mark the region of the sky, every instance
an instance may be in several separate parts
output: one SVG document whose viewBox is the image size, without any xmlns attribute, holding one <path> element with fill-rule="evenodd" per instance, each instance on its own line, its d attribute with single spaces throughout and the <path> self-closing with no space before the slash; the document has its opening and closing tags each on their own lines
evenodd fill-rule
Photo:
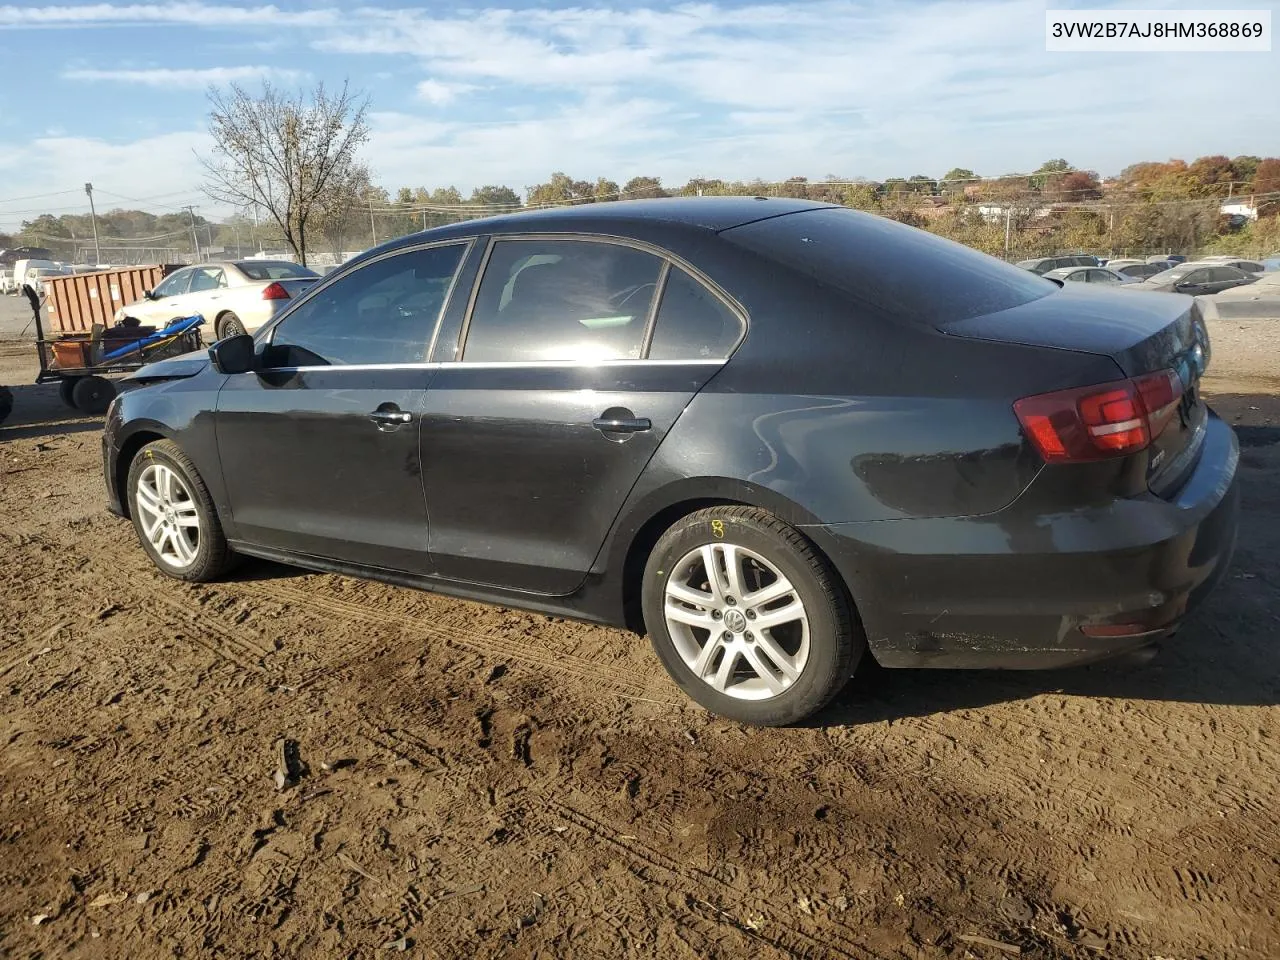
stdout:
<svg viewBox="0 0 1280 960">
<path fill-rule="evenodd" d="M 182 2 L 0 5 L 0 230 L 41 212 L 88 212 L 83 183 L 93 181 L 99 209 L 124 205 L 162 212 L 192 203 L 209 217 L 225 213 L 202 194 L 199 156 L 209 151 L 207 90 L 236 82 L 255 90 L 264 79 L 289 88 L 349 83 L 369 96 L 372 137 L 363 154 L 383 187 L 510 185 L 519 192 L 561 170 L 580 180 L 655 175 L 674 185 L 696 176 L 725 178 L 940 176 L 957 165 L 984 175 L 1029 171 L 1048 158 L 1064 157 L 1080 168 L 1111 175 L 1132 162 L 1214 154 L 1280 155 L 1274 100 L 1280 53 L 1049 53 L 1044 50 L 1046 0 L 731 2 L 500 3 L 465 7 L 428 0 L 364 6 L 287 2 L 273 4 Z M 1054 1 L 1052 7 L 1213 8 L 1212 0 L 1107 3 Z M 1229 0 L 1232 10 L 1264 4 Z"/>
</svg>

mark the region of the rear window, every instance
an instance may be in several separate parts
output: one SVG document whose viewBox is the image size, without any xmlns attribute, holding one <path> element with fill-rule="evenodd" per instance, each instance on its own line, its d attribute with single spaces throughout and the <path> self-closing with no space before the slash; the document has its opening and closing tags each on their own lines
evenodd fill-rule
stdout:
<svg viewBox="0 0 1280 960">
<path fill-rule="evenodd" d="M 951 322 L 1008 309 L 1044 297 L 1058 289 L 1051 281 L 960 244 L 880 217 L 846 209 L 822 209 L 774 217 L 727 230 L 721 234 L 726 240 L 785 265 L 821 283 L 840 290 L 874 310 L 898 318 L 933 324 Z"/>
<path fill-rule="evenodd" d="M 286 261 L 259 261 L 255 262 L 241 262 L 236 264 L 248 279 L 256 281 L 313 278 L 317 278 L 318 274 L 303 266 Z"/>
</svg>

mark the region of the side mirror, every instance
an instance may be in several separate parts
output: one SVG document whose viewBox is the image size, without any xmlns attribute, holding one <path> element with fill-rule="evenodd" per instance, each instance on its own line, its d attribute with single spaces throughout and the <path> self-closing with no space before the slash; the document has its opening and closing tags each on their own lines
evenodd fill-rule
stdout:
<svg viewBox="0 0 1280 960">
<path fill-rule="evenodd" d="M 248 334 L 238 334 L 216 342 L 209 349 L 209 355 L 215 370 L 223 374 L 238 374 L 252 371 L 257 366 L 254 338 Z"/>
<path fill-rule="evenodd" d="M 143 297 L 148 300 L 153 300 L 158 299 L 153 290 L 148 289 L 143 291 Z"/>
</svg>

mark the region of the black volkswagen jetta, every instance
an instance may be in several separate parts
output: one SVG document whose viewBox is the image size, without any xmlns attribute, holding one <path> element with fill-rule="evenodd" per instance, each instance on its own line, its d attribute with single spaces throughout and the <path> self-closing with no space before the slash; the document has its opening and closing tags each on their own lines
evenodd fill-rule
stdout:
<svg viewBox="0 0 1280 960">
<path fill-rule="evenodd" d="M 711 198 L 598 204 L 461 223 L 382 244 L 331 274 L 258 333 L 144 368 L 111 406 L 103 440 L 111 509 L 132 519 L 142 545 L 164 574 L 189 581 L 217 578 L 240 553 L 646 631 L 677 684 L 710 710 L 754 724 L 786 724 L 819 709 L 844 685 L 865 652 L 890 667 L 1047 667 L 1088 661 L 1144 645 L 1173 630 L 1228 566 L 1237 524 L 1236 438 L 1198 395 L 1210 345 L 1193 299 L 1065 287 L 927 233 L 840 207 L 781 199 Z"/>
</svg>

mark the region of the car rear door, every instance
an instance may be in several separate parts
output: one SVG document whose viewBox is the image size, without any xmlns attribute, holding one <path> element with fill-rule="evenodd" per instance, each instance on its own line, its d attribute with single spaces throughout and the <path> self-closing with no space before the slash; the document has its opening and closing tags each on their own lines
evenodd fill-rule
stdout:
<svg viewBox="0 0 1280 960">
<path fill-rule="evenodd" d="M 389 252 L 320 289 L 259 336 L 262 369 L 228 377 L 217 398 L 216 433 L 234 538 L 276 550 L 420 574 L 429 573 L 428 523 L 419 456 L 420 419 L 430 375 L 429 345 L 470 242 L 460 241 Z"/>
<path fill-rule="evenodd" d="M 742 318 L 723 296 L 654 250 L 603 238 L 529 238 L 502 238 L 492 243 L 468 316 L 457 340 L 441 343 L 437 357 L 444 359 L 427 395 L 423 416 L 422 459 L 431 524 L 430 549 L 436 574 L 455 580 L 554 595 L 572 593 L 583 581 L 625 499 L 666 434 L 697 391 L 716 373 L 742 334 Z"/>
<path fill-rule="evenodd" d="M 183 305 L 195 268 L 188 267 L 176 271 L 165 278 L 153 289 L 151 298 L 145 298 L 132 306 L 128 314 L 147 324 L 161 326 L 174 316 L 180 316 Z"/>
</svg>

